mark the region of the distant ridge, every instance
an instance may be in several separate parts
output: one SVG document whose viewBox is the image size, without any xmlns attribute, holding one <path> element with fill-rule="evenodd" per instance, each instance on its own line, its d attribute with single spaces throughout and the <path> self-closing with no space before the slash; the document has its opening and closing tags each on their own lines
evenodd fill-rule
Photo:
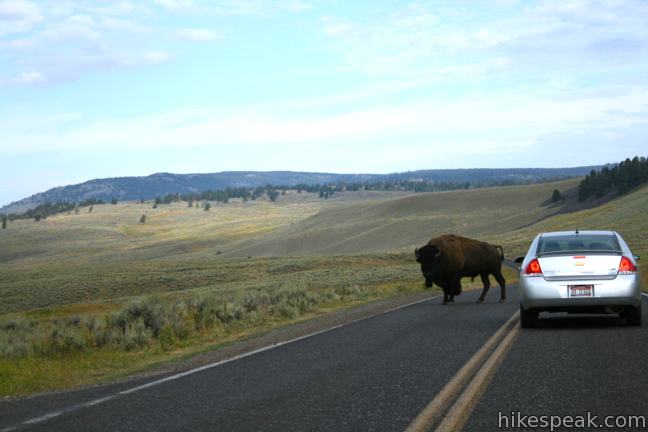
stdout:
<svg viewBox="0 0 648 432">
<path fill-rule="evenodd" d="M 500 182 L 509 181 L 517 183 L 544 181 L 583 176 L 600 166 L 566 168 L 527 168 L 493 169 L 482 168 L 466 169 L 445 169 L 423 170 L 386 174 L 344 174 L 284 171 L 230 171 L 214 173 L 187 174 L 158 173 L 141 177 L 123 177 L 96 179 L 79 184 L 57 187 L 11 203 L 0 208 L 0 213 L 20 213 L 47 202 L 69 201 L 78 202 L 90 198 L 94 198 L 109 201 L 113 198 L 123 201 L 145 199 L 150 199 L 170 193 L 186 193 L 224 189 L 228 187 L 255 187 L 268 185 L 289 186 L 300 184 L 318 184 L 340 182 L 366 182 L 416 180 L 435 182 Z"/>
</svg>

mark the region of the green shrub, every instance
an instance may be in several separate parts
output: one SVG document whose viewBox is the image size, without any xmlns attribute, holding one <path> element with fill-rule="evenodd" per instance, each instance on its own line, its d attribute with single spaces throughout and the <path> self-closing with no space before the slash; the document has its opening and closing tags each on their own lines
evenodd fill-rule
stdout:
<svg viewBox="0 0 648 432">
<path fill-rule="evenodd" d="M 342 297 L 351 297 L 363 295 L 364 291 L 359 285 L 342 285 L 344 286 L 336 287 L 336 293 L 337 293 Z"/>
<path fill-rule="evenodd" d="M 221 308 L 217 309 L 216 314 L 218 318 L 221 322 L 226 324 L 231 322 L 237 319 L 241 319 L 244 315 L 243 308 L 239 305 L 229 302 L 225 301 L 221 303 Z"/>
<path fill-rule="evenodd" d="M 128 351 L 144 348 L 150 345 L 152 337 L 151 329 L 146 328 L 144 321 L 139 319 L 128 325 L 124 333 L 121 343 L 122 348 Z"/>
<path fill-rule="evenodd" d="M 44 330 L 39 337 L 40 341 L 36 343 L 35 352 L 43 356 L 51 356 L 55 354 L 77 352 L 87 350 L 87 343 L 85 337 L 80 330 L 62 326 L 56 322 L 52 322 L 49 329 L 42 329 Z"/>
<path fill-rule="evenodd" d="M 63 333 L 62 338 L 62 348 L 63 352 L 75 352 L 82 351 L 86 350 L 87 346 L 85 336 L 79 333 L 80 332 L 75 332 L 70 329 L 66 329 Z"/>
<path fill-rule="evenodd" d="M 186 304 L 182 302 L 173 305 L 172 312 L 169 317 L 169 321 L 176 337 L 181 340 L 188 337 L 191 329 L 194 327 L 192 318 Z"/>
<path fill-rule="evenodd" d="M 300 314 L 300 312 L 298 308 L 285 303 L 280 303 L 274 306 L 274 314 L 280 317 L 288 319 L 293 319 L 297 318 Z"/>
<path fill-rule="evenodd" d="M 29 355 L 31 351 L 31 347 L 29 343 L 22 339 L 13 339 L 0 337 L 0 357 L 5 358 L 20 358 L 25 357 Z"/>
<path fill-rule="evenodd" d="M 17 317 L 0 322 L 0 331 L 16 331 L 23 330 L 29 327 L 28 321 L 21 317 Z"/>
<path fill-rule="evenodd" d="M 175 337 L 173 329 L 170 325 L 165 325 L 161 330 L 158 336 L 158 340 L 161 347 L 165 350 L 171 349 L 175 344 Z"/>
<path fill-rule="evenodd" d="M 167 314 L 165 310 L 165 306 L 159 298 L 155 297 L 135 300 L 130 303 L 125 310 L 123 310 L 118 318 L 118 324 L 124 331 L 128 324 L 132 323 L 141 318 L 146 328 L 151 330 L 154 336 L 158 335 L 165 323 Z"/>
<path fill-rule="evenodd" d="M 206 296 L 202 297 L 198 297 L 192 301 L 190 310 L 193 312 L 193 317 L 194 327 L 196 330 L 207 329 L 211 328 L 219 319 L 217 315 L 219 304 L 213 296 Z"/>
<path fill-rule="evenodd" d="M 247 290 L 241 301 L 241 304 L 245 311 L 249 313 L 266 307 L 271 304 L 271 300 L 269 295 L 264 292 L 255 291 L 251 292 Z"/>
</svg>

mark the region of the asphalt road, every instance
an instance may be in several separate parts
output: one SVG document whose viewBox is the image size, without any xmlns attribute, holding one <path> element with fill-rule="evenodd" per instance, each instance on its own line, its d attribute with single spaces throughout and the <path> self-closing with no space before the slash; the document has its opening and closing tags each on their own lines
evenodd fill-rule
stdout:
<svg viewBox="0 0 648 432">
<path fill-rule="evenodd" d="M 507 426 L 506 421 L 502 419 L 500 424 L 500 414 L 508 417 L 508 426 L 499 430 L 531 430 L 528 417 L 525 422 L 529 429 L 524 429 L 518 421 L 522 416 L 556 416 L 587 417 L 589 413 L 597 418 L 596 424 L 602 426 L 605 416 L 644 416 L 647 428 L 628 428 L 620 427 L 628 419 L 620 418 L 619 427 L 580 428 L 576 430 L 616 431 L 621 430 L 648 430 L 648 298 L 643 295 L 643 327 L 627 327 L 624 320 L 615 317 L 597 316 L 570 316 L 566 314 L 552 314 L 539 321 L 538 328 L 523 330 L 470 417 L 464 430 L 477 432 L 497 430 L 499 426 Z M 514 428 L 512 417 L 518 423 Z"/>
<path fill-rule="evenodd" d="M 0 429 L 15 427 L 19 430 L 60 431 L 402 431 L 471 357 L 518 309 L 516 288 L 508 289 L 508 302 L 499 305 L 499 287 L 492 287 L 485 304 L 475 304 L 479 292 L 465 292 L 454 305 L 442 306 L 438 298 L 360 321 L 228 363 L 124 395 L 117 393 L 147 382 L 142 381 L 61 394 L 0 403 Z M 647 414 L 648 402 L 648 328 L 628 328 L 618 319 L 596 318 L 577 321 L 571 318 L 544 320 L 537 329 L 522 331 L 466 424 L 465 430 L 484 431 L 498 430 L 498 412 L 522 411 L 528 414 L 580 414 L 588 410 L 603 414 Z M 28 420 L 59 412 L 58 416 L 33 424 L 23 424 Z M 85 402 L 113 396 L 110 400 L 91 406 L 79 406 Z"/>
</svg>

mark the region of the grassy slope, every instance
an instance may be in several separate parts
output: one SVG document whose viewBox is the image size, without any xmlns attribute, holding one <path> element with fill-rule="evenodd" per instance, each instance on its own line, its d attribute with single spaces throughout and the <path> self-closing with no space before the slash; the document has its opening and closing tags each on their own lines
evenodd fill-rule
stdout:
<svg viewBox="0 0 648 432">
<path fill-rule="evenodd" d="M 563 191 L 576 187 L 577 179 L 562 182 L 533 185 L 419 194 L 394 199 L 357 203 L 351 203 L 324 210 L 292 226 L 285 227 L 261 239 L 248 242 L 239 249 L 232 251 L 232 255 L 271 255 L 278 256 L 308 254 L 357 253 L 407 249 L 424 243 L 432 237 L 450 232 L 479 238 L 488 235 L 502 234 L 519 227 L 529 225 L 558 212 L 561 208 L 544 205 L 555 187 Z"/>
<path fill-rule="evenodd" d="M 348 200 L 360 202 L 402 195 L 397 193 L 365 192 L 352 193 L 321 201 L 316 194 L 299 194 L 290 192 L 274 204 L 267 201 L 231 202 L 227 205 L 214 203 L 210 211 L 187 207 L 187 203 L 177 203 L 152 209 L 150 204 L 129 203 L 95 206 L 91 214 L 86 207 L 78 214 L 60 214 L 37 223 L 32 220 L 22 220 L 11 222 L 6 230 L 0 230 L 0 313 L 61 305 L 102 301 L 122 301 L 124 297 L 173 291 L 232 286 L 248 281 L 255 283 L 267 275 L 263 269 L 266 264 L 251 260 L 227 259 L 218 252 L 231 250 L 247 239 L 261 237 L 283 226 L 288 226 L 316 213 L 321 209 L 342 205 Z M 331 263 L 297 263 L 287 260 L 286 269 L 296 266 L 330 268 Z M 142 214 L 147 214 L 146 224 L 138 223 Z"/>
<path fill-rule="evenodd" d="M 95 206 L 93 212 L 83 209 L 80 214 L 58 215 L 37 223 L 31 220 L 15 221 L 0 233 L 0 311 L 21 310 L 50 305 L 101 300 L 148 293 L 180 290 L 204 285 L 206 281 L 232 281 L 244 277 L 236 263 L 227 263 L 215 269 L 213 262 L 219 250 L 251 236 L 261 235 L 315 213 L 322 204 L 317 200 L 307 200 L 301 203 L 272 205 L 266 202 L 233 203 L 226 205 L 214 204 L 210 211 L 187 207 L 186 203 L 179 203 L 152 209 L 150 204 L 124 204 Z M 147 214 L 147 223 L 139 224 L 141 214 Z"/>
</svg>

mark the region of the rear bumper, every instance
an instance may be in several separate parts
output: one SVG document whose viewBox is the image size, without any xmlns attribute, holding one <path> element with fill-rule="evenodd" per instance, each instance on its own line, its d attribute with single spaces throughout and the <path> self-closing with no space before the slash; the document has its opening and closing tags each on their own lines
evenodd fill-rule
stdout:
<svg viewBox="0 0 648 432">
<path fill-rule="evenodd" d="M 522 277 L 520 283 L 520 303 L 524 309 L 553 310 L 572 310 L 576 311 L 609 306 L 629 306 L 638 307 L 641 302 L 641 290 L 638 275 L 620 275 L 613 280 L 554 281 L 550 282 L 541 277 Z M 593 285 L 593 297 L 569 297 L 569 285 Z"/>
</svg>

